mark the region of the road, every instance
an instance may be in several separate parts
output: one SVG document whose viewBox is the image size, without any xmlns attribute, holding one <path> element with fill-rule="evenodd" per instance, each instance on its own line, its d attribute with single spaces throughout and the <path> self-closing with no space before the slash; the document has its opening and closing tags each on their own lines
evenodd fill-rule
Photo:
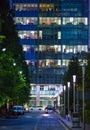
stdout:
<svg viewBox="0 0 90 130">
<path fill-rule="evenodd" d="M 10 119 L 0 119 L 0 130 L 69 130 L 60 122 L 59 117 L 60 116 L 54 113 L 46 114 L 43 112 L 28 112 L 30 113 L 25 113 L 24 115 L 17 117 L 19 118 L 13 119 L 8 118 Z"/>
</svg>

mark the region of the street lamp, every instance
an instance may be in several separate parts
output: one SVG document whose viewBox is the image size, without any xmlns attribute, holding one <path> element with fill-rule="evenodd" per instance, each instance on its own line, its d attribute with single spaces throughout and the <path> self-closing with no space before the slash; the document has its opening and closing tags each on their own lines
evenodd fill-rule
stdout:
<svg viewBox="0 0 90 130">
<path fill-rule="evenodd" d="M 79 112 L 79 97 L 78 86 L 77 89 L 77 100 L 76 107 L 76 111 Z"/>
<path fill-rule="evenodd" d="M 6 48 L 3 48 L 2 51 L 5 52 L 6 50 Z"/>
<path fill-rule="evenodd" d="M 14 61 L 13 66 L 16 66 L 16 63 Z"/>
<path fill-rule="evenodd" d="M 84 91 L 85 85 L 84 81 L 85 79 L 85 64 L 82 64 L 82 84 L 83 90 L 82 94 L 83 104 L 83 130 L 85 130 L 85 102 L 84 104 L 85 100 L 85 94 L 84 96 L 85 89 Z"/>
<path fill-rule="evenodd" d="M 69 113 L 69 94 L 70 82 L 67 82 L 68 90 L 68 115 Z"/>
<path fill-rule="evenodd" d="M 18 73 L 22 74 L 24 72 L 21 71 Z"/>
<path fill-rule="evenodd" d="M 63 110 L 63 104 L 62 106 L 63 102 L 62 96 L 63 90 L 63 84 L 59 93 L 60 97 L 60 110 Z"/>
<path fill-rule="evenodd" d="M 75 87 L 76 79 L 76 75 L 73 75 L 73 112 L 75 112 Z"/>
<path fill-rule="evenodd" d="M 80 55 L 82 59 L 79 63 L 82 68 L 82 111 L 83 125 L 83 130 L 85 130 L 85 67 L 87 64 L 87 60 L 86 56 L 87 52 L 86 52 L 84 53 L 83 53 Z"/>
<path fill-rule="evenodd" d="M 65 110 L 66 112 L 66 95 L 65 94 L 66 86 L 64 84 L 64 115 L 66 114 Z"/>
</svg>

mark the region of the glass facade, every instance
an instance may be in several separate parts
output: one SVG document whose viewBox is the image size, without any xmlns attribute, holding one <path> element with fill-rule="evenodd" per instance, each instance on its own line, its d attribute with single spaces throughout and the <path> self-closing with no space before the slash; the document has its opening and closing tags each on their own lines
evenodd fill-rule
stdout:
<svg viewBox="0 0 90 130">
<path fill-rule="evenodd" d="M 12 6 L 15 12 L 15 15 L 14 20 L 18 30 L 18 35 L 20 39 L 20 43 L 22 46 L 25 53 L 25 58 L 30 71 L 31 79 L 31 83 L 36 85 L 32 86 L 32 91 L 33 104 L 35 104 L 35 92 L 34 87 L 38 84 L 40 85 L 40 94 L 45 96 L 42 97 L 46 97 L 47 93 L 50 95 L 48 91 L 48 90 L 41 89 L 41 86 L 46 89 L 45 85 L 49 86 L 46 88 L 50 88 L 50 84 L 55 86 L 53 91 L 56 92 L 57 90 L 56 91 L 57 85 L 59 90 L 62 79 L 62 75 L 65 70 L 68 66 L 70 59 L 74 55 L 78 52 L 87 52 L 88 50 L 88 0 L 35 0 L 12 0 Z M 44 100 L 45 99 L 40 97 L 40 103 L 43 104 Z M 47 98 L 45 101 L 47 102 Z"/>
</svg>

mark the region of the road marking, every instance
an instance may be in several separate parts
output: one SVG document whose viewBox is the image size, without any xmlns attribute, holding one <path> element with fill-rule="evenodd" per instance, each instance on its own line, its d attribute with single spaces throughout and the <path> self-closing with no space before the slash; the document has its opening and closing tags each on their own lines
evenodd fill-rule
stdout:
<svg viewBox="0 0 90 130">
<path fill-rule="evenodd" d="M 33 118 L 33 116 L 29 115 L 25 115 L 25 118 Z M 36 118 L 39 119 L 37 118 L 42 118 L 42 116 L 37 116 L 39 117 L 34 117 Z"/>
<path fill-rule="evenodd" d="M 64 125 L 62 126 L 67 130 L 69 130 L 69 128 L 68 128 L 63 124 L 65 123 L 62 123 L 59 119 L 58 121 L 62 124 L 60 125 Z"/>
<path fill-rule="evenodd" d="M 25 118 L 32 118 L 32 116 L 30 116 L 26 115 Z"/>
<path fill-rule="evenodd" d="M 55 118 L 53 117 L 46 117 L 49 118 Z"/>
<path fill-rule="evenodd" d="M 40 119 L 39 119 L 36 124 L 34 130 L 37 130 Z"/>
</svg>

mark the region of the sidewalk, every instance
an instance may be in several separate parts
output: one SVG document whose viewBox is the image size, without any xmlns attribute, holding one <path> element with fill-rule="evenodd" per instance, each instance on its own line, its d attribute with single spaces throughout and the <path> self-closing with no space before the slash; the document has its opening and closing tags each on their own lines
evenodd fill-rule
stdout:
<svg viewBox="0 0 90 130">
<path fill-rule="evenodd" d="M 60 116 L 59 118 L 62 123 L 70 130 L 83 130 L 83 125 L 80 121 L 80 127 L 78 127 L 74 128 L 72 122 L 72 120 L 65 119 L 67 118 L 65 117 Z M 90 130 L 90 125 L 85 124 L 85 130 Z M 56 110 L 56 113 L 60 114 L 59 110 Z"/>
</svg>

